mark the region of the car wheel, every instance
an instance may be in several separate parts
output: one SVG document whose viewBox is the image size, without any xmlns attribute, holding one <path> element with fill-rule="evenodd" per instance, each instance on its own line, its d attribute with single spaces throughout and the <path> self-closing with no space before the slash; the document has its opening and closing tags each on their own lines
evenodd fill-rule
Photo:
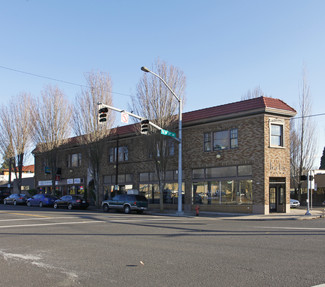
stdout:
<svg viewBox="0 0 325 287">
<path fill-rule="evenodd" d="M 125 214 L 129 214 L 131 210 L 129 205 L 126 205 L 124 208 L 124 212 Z"/>
<path fill-rule="evenodd" d="M 68 208 L 70 211 L 73 207 L 71 203 L 69 205 L 68 203 Z"/>
<path fill-rule="evenodd" d="M 39 207 L 41 207 L 42 209 L 43 205 L 43 202 L 40 201 L 39 203 Z"/>
<path fill-rule="evenodd" d="M 108 212 L 109 211 L 109 207 L 108 204 L 104 204 L 103 206 L 103 210 L 104 212 Z"/>
<path fill-rule="evenodd" d="M 13 203 L 15 207 L 17 204 L 16 199 Z"/>
<path fill-rule="evenodd" d="M 31 202 L 29 200 L 27 203 L 28 208 L 29 207 L 31 207 Z"/>
<path fill-rule="evenodd" d="M 53 206 L 55 210 L 56 209 L 58 208 L 58 204 L 56 203 L 55 202 Z"/>
</svg>

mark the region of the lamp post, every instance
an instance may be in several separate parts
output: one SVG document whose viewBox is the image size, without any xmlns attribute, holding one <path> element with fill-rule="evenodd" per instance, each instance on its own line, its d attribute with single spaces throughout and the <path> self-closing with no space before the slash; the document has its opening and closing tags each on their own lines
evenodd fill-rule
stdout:
<svg viewBox="0 0 325 287">
<path fill-rule="evenodd" d="M 178 170 L 178 210 L 177 214 L 180 215 L 184 214 L 183 213 L 182 208 L 182 102 L 181 100 L 169 86 L 162 77 L 155 73 L 151 71 L 147 68 L 143 66 L 142 68 L 141 66 L 141 70 L 147 73 L 150 73 L 160 79 L 164 84 L 177 100 L 179 104 L 179 133 L 178 137 L 179 147 Z"/>
</svg>

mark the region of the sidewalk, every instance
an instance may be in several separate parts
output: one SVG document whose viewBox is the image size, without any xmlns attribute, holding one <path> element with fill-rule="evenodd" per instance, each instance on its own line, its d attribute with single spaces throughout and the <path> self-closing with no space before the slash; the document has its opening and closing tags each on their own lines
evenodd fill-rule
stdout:
<svg viewBox="0 0 325 287">
<path fill-rule="evenodd" d="M 306 215 L 307 210 L 302 208 L 290 209 L 290 213 L 272 213 L 268 215 L 258 214 L 246 214 L 232 213 L 210 212 L 205 212 L 203 211 L 199 213 L 199 217 L 203 217 L 218 218 L 228 220 L 232 219 L 233 220 L 262 220 L 260 221 L 267 220 L 307 220 L 319 218 L 325 218 L 325 209 L 321 207 L 317 207 L 310 210 L 310 215 Z M 196 217 L 195 211 L 187 212 L 182 213 L 180 216 L 176 210 L 165 210 L 164 212 L 160 212 L 160 210 L 148 210 L 145 214 L 164 216 L 171 216 L 180 217 L 178 216 L 187 217 Z"/>
</svg>

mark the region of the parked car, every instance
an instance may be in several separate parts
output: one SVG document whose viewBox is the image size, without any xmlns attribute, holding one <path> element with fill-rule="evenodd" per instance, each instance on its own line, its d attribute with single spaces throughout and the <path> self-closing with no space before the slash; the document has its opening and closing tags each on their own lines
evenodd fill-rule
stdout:
<svg viewBox="0 0 325 287">
<path fill-rule="evenodd" d="M 70 210 L 73 208 L 79 208 L 86 209 L 89 205 L 88 201 L 85 200 L 82 196 L 78 195 L 68 195 L 61 197 L 61 198 L 54 201 L 54 208 L 56 209 L 60 207 L 65 207 L 69 209 Z"/>
<path fill-rule="evenodd" d="M 5 198 L 4 200 L 4 204 L 11 204 L 15 205 L 20 204 L 26 204 L 26 202 L 28 198 L 26 194 L 11 194 L 11 195 Z"/>
<path fill-rule="evenodd" d="M 10 191 L 6 191 L 2 190 L 4 191 L 0 191 L 0 203 L 2 203 L 5 198 L 10 196 L 11 192 L 10 194 Z"/>
<path fill-rule="evenodd" d="M 41 207 L 46 206 L 53 206 L 55 201 L 58 199 L 54 196 L 47 194 L 36 194 L 31 198 L 27 199 L 27 206 L 37 206 Z"/>
<path fill-rule="evenodd" d="M 300 206 L 300 202 L 298 200 L 294 199 L 290 199 L 290 208 L 295 208 Z"/>
<path fill-rule="evenodd" d="M 127 214 L 131 212 L 131 211 L 135 211 L 138 213 L 143 213 L 143 211 L 147 210 L 148 206 L 148 202 L 147 198 L 141 195 L 119 194 L 121 195 L 117 195 L 111 199 L 105 200 L 102 203 L 102 205 L 103 211 L 107 212 L 111 209 L 116 210 L 122 210 Z"/>
</svg>

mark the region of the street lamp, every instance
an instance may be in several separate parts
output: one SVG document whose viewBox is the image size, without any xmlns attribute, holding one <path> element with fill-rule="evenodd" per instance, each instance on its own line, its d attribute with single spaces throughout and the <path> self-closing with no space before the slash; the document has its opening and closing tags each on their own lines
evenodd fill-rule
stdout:
<svg viewBox="0 0 325 287">
<path fill-rule="evenodd" d="M 147 68 L 143 66 L 142 68 L 141 66 L 141 70 L 147 73 L 150 73 L 155 76 L 159 78 L 169 90 L 177 100 L 179 104 L 179 134 L 178 138 L 179 144 L 179 149 L 178 170 L 178 215 L 182 215 L 183 214 L 182 207 L 182 101 L 168 85 L 163 78 L 157 74 L 151 71 Z"/>
</svg>

